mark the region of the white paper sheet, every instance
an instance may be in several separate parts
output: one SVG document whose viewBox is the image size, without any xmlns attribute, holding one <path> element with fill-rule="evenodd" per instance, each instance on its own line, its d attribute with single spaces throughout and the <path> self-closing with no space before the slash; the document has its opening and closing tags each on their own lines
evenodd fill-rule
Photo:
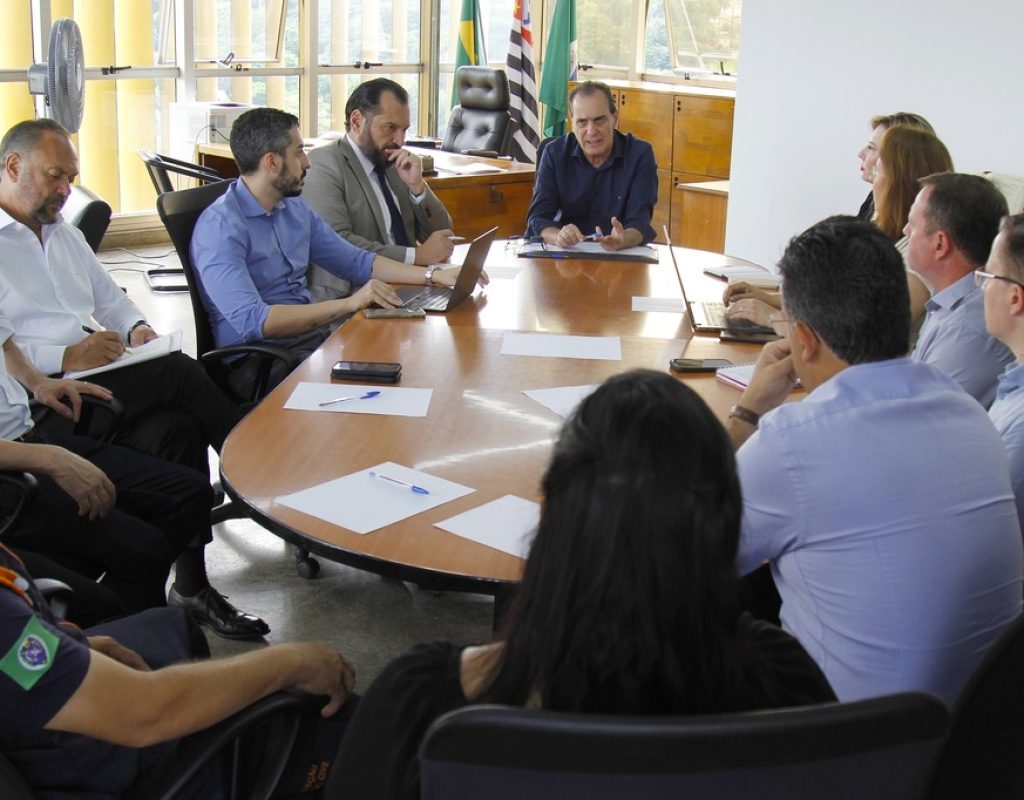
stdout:
<svg viewBox="0 0 1024 800">
<path fill-rule="evenodd" d="M 521 270 L 521 266 L 515 266 L 502 265 L 498 266 L 486 266 L 485 270 L 489 277 L 493 279 L 515 279 L 519 274 Z"/>
<path fill-rule="evenodd" d="M 528 553 L 539 518 L 540 504 L 510 494 L 499 499 L 435 524 L 435 526 L 454 534 L 524 559 Z"/>
<path fill-rule="evenodd" d="M 563 247 L 551 244 L 541 245 L 528 243 L 521 249 L 519 255 L 525 257 L 551 257 L 552 253 L 585 258 L 620 260 L 628 256 L 641 259 L 655 263 L 659 261 L 657 251 L 647 245 L 642 245 L 626 248 L 616 251 L 606 251 L 599 242 L 585 241 L 568 247 Z"/>
<path fill-rule="evenodd" d="M 84 370 L 66 372 L 63 377 L 71 379 L 79 379 L 143 362 L 164 356 L 182 349 L 182 330 L 178 329 L 170 333 L 158 337 L 142 345 L 132 347 L 124 352 L 115 360 L 107 364 Z"/>
<path fill-rule="evenodd" d="M 299 382 L 283 407 L 289 409 L 340 413 L 377 414 L 416 417 L 426 417 L 432 396 L 432 389 L 387 386 L 379 384 L 331 383 Z M 354 399 L 323 406 L 319 403 L 346 397 L 358 398 L 367 393 L 376 391 L 381 394 L 369 399 Z"/>
<path fill-rule="evenodd" d="M 512 355 L 621 361 L 621 337 L 579 336 L 575 335 L 506 333 L 503 339 L 501 351 L 501 355 Z"/>
<path fill-rule="evenodd" d="M 682 298 L 667 298 L 645 297 L 634 296 L 632 299 L 632 310 L 640 312 L 658 312 L 683 313 L 683 302 Z"/>
<path fill-rule="evenodd" d="M 433 508 L 470 493 L 476 490 L 389 461 L 361 471 L 279 498 L 281 504 L 360 534 L 365 534 Z M 419 486 L 427 490 L 429 494 L 418 494 L 405 487 L 390 483 L 370 476 L 371 471 Z"/>
<path fill-rule="evenodd" d="M 568 417 L 580 402 L 597 388 L 598 384 L 530 390 L 524 390 L 523 394 L 543 405 L 564 419 Z"/>
</svg>

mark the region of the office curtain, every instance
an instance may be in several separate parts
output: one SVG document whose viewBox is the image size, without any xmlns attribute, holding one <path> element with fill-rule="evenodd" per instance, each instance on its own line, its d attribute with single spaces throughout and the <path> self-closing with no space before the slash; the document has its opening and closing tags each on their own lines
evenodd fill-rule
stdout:
<svg viewBox="0 0 1024 800">
<path fill-rule="evenodd" d="M 576 80 L 578 66 L 575 0 L 558 0 L 552 18 L 545 55 L 539 99 L 548 107 L 545 116 L 544 136 L 558 136 L 565 133 L 568 110 L 568 82 Z"/>
<path fill-rule="evenodd" d="M 475 65 L 486 66 L 487 61 L 481 12 L 478 0 L 463 0 L 461 10 L 456 48 L 455 71 L 461 66 Z M 457 93 L 458 87 L 457 80 L 453 82 L 451 108 L 458 104 Z"/>
</svg>

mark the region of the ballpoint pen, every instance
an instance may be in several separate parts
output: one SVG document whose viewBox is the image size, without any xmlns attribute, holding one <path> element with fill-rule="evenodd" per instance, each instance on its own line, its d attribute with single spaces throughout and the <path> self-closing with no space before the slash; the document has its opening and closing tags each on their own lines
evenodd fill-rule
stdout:
<svg viewBox="0 0 1024 800">
<path fill-rule="evenodd" d="M 98 332 L 87 325 L 82 325 L 81 327 L 84 332 L 90 335 L 96 334 Z M 133 352 L 131 348 L 127 346 L 124 347 L 124 352 L 130 354 Z"/>
<path fill-rule="evenodd" d="M 374 398 L 382 393 L 379 391 L 370 391 L 360 396 L 355 396 L 355 395 L 336 398 L 334 399 L 318 403 L 318 407 L 321 407 L 357 399 L 361 400 Z"/>
<path fill-rule="evenodd" d="M 378 479 L 398 485 L 407 488 L 415 493 L 423 495 L 428 495 L 429 491 L 424 488 L 414 484 L 391 477 L 374 471 L 369 471 L 369 475 L 374 478 Z"/>
</svg>

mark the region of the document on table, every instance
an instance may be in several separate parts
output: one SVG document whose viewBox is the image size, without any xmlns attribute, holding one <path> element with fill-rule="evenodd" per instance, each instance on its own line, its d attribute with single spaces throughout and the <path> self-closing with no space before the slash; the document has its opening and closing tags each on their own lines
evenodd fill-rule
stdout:
<svg viewBox="0 0 1024 800">
<path fill-rule="evenodd" d="M 369 533 L 461 497 L 476 490 L 391 462 L 386 462 L 364 470 L 288 495 L 277 498 L 279 503 L 359 534 Z M 412 487 L 425 490 L 425 494 L 415 491 Z"/>
<path fill-rule="evenodd" d="M 729 283 L 743 281 L 762 288 L 778 288 L 780 277 L 761 267 L 744 265 L 729 265 L 731 266 L 709 267 L 704 269 L 705 273 L 716 277 L 726 279 Z"/>
<path fill-rule="evenodd" d="M 632 310 L 639 312 L 658 312 L 683 313 L 683 302 L 682 298 L 667 298 L 645 297 L 634 296 L 632 299 Z"/>
<path fill-rule="evenodd" d="M 488 276 L 492 279 L 513 279 L 517 278 L 522 269 L 521 265 L 500 265 L 498 266 L 487 266 L 485 270 Z"/>
<path fill-rule="evenodd" d="M 84 370 L 64 372 L 64 378 L 79 379 L 143 362 L 164 356 L 182 350 L 182 331 L 179 329 L 151 340 L 145 344 L 128 348 L 115 360 L 107 364 Z"/>
<path fill-rule="evenodd" d="M 462 175 L 500 174 L 506 171 L 501 168 L 488 164 L 476 162 L 477 163 L 457 164 L 451 164 L 437 167 L 440 169 Z"/>
<path fill-rule="evenodd" d="M 553 334 L 515 333 L 506 333 L 502 342 L 501 355 L 512 355 L 621 361 L 621 337 L 613 336 L 607 337 Z"/>
<path fill-rule="evenodd" d="M 435 524 L 435 526 L 454 534 L 521 558 L 526 558 L 539 520 L 540 504 L 510 494 L 499 499 Z"/>
<path fill-rule="evenodd" d="M 526 258 L 583 259 L 639 261 L 650 263 L 659 263 L 658 252 L 650 246 L 644 245 L 613 251 L 605 250 L 600 243 L 596 242 L 585 241 L 568 247 L 562 247 L 555 245 L 529 242 L 520 249 L 518 256 Z"/>
<path fill-rule="evenodd" d="M 569 416 L 580 402 L 597 388 L 598 384 L 530 390 L 524 390 L 523 394 L 543 405 L 564 419 Z"/>
<path fill-rule="evenodd" d="M 426 417 L 432 396 L 432 389 L 387 386 L 379 384 L 299 382 L 283 407 L 287 409 L 341 413 L 374 414 L 414 417 Z M 363 399 L 363 396 L 374 392 L 378 395 Z M 321 407 L 320 403 L 330 403 Z"/>
</svg>

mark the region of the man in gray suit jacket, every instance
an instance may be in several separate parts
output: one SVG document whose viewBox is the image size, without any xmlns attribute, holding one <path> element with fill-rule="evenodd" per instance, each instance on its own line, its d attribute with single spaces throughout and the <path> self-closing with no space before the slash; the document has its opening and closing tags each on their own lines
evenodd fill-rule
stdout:
<svg viewBox="0 0 1024 800">
<path fill-rule="evenodd" d="M 402 148 L 410 121 L 408 94 L 400 84 L 381 77 L 361 84 L 351 95 L 346 105 L 346 136 L 308 153 L 311 166 L 303 191 L 303 198 L 336 232 L 356 246 L 400 262 L 425 266 L 445 261 L 453 252 L 451 217 L 423 179 L 420 159 Z M 349 294 L 349 283 L 312 264 L 307 277 L 313 302 L 341 297 Z"/>
</svg>

